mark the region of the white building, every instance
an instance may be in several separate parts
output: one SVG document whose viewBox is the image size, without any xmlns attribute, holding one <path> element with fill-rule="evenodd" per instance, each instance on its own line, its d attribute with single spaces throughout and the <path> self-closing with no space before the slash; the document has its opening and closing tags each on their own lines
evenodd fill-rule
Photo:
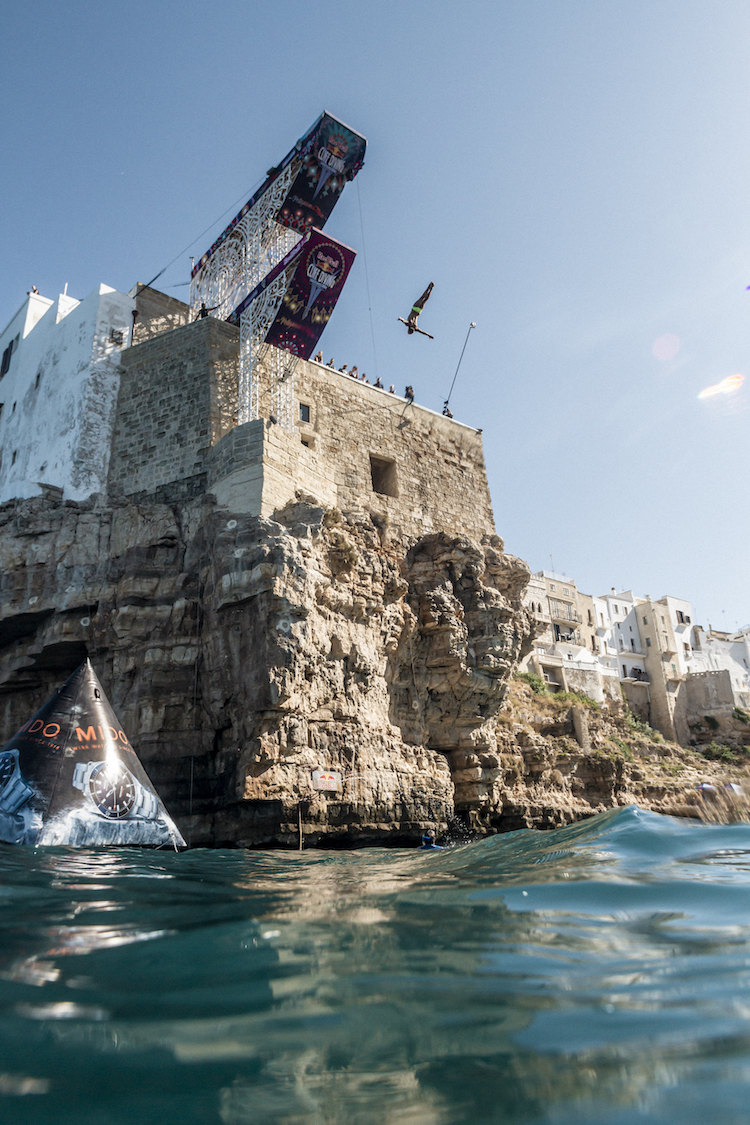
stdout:
<svg viewBox="0 0 750 1125">
<path fill-rule="evenodd" d="M 618 674 L 621 681 L 633 680 L 642 682 L 646 680 L 645 655 L 638 624 L 637 606 L 642 599 L 637 598 L 632 590 L 618 592 L 613 588 L 610 593 L 599 598 L 597 602 L 606 606 L 606 615 L 599 611 L 610 622 L 607 634 L 608 655 L 614 654 L 617 660 Z"/>
<path fill-rule="evenodd" d="M 81 302 L 62 293 L 56 302 L 32 291 L 0 336 L 0 502 L 42 494 L 46 486 L 61 490 L 65 499 L 81 500 L 105 489 L 110 454 L 112 423 L 118 394 L 120 351 L 129 341 L 134 300 L 102 284 Z"/>
<path fill-rule="evenodd" d="M 736 633 L 726 633 L 709 629 L 707 633 L 700 625 L 693 628 L 692 650 L 688 670 L 691 674 L 725 671 L 729 673 L 732 692 L 737 705 L 746 708 L 750 707 L 750 624 Z"/>
<path fill-rule="evenodd" d="M 584 691 L 599 702 L 619 698 L 617 663 L 613 653 L 608 657 L 606 637 L 611 629 L 608 621 L 605 627 L 606 602 L 600 606 L 602 626 L 598 625 L 596 600 L 578 592 L 574 579 L 551 571 L 540 571 L 532 576 L 523 601 L 538 623 L 539 631 L 531 652 L 522 663 L 522 670 L 539 673 L 551 691 L 566 690 Z"/>
</svg>

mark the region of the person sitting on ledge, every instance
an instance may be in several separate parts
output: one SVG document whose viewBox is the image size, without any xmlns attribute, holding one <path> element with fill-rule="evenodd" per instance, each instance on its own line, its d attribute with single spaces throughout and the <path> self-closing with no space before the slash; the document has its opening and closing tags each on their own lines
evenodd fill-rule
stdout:
<svg viewBox="0 0 750 1125">
<path fill-rule="evenodd" d="M 316 353 L 314 357 L 314 361 L 322 364 L 323 360 L 322 351 L 318 351 L 318 353 Z"/>
<path fill-rule="evenodd" d="M 394 394 L 395 394 L 395 388 L 394 384 L 390 384 L 389 389 L 389 393 Z"/>
<path fill-rule="evenodd" d="M 341 373 L 347 373 L 347 364 L 343 364 L 339 369 L 340 374 Z"/>
<path fill-rule="evenodd" d="M 408 403 L 412 403 L 414 400 L 414 391 L 412 385 L 407 385 L 405 389 L 404 396 Z"/>
<path fill-rule="evenodd" d="M 359 379 L 359 375 L 358 368 L 355 364 L 351 369 L 350 373 L 353 377 Z"/>
<path fill-rule="evenodd" d="M 333 357 L 331 357 L 328 362 L 328 367 L 334 369 L 335 369 L 335 362 Z"/>
<path fill-rule="evenodd" d="M 449 409 L 447 402 L 446 402 L 441 413 L 445 416 L 449 418 L 453 418 L 453 414 Z"/>
<path fill-rule="evenodd" d="M 381 381 L 379 377 L 377 377 L 375 383 L 374 382 L 374 387 L 380 389 L 384 389 Z"/>
</svg>

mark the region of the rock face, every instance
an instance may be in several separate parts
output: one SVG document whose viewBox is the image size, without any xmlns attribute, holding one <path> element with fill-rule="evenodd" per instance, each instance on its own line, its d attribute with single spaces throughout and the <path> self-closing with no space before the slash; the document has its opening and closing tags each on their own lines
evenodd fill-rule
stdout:
<svg viewBox="0 0 750 1125">
<path fill-rule="evenodd" d="M 3 733 L 8 738 L 87 652 L 159 791 L 193 844 L 297 844 L 301 828 L 308 842 L 325 836 L 343 841 L 413 838 L 423 827 L 444 827 L 470 774 L 463 761 L 504 700 L 511 672 L 532 629 L 519 600 L 529 574 L 525 564 L 505 554 L 497 535 L 481 544 L 439 531 L 417 540 L 391 533 L 382 517 L 321 508 L 301 497 L 269 519 L 253 515 L 227 518 L 207 497 L 179 504 L 74 504 L 40 498 L 8 504 L 0 511 L 2 583 L 1 662 Z M 319 768 L 341 772 L 344 785 L 339 793 L 313 793 L 310 774 Z"/>
<path fill-rule="evenodd" d="M 480 542 L 440 531 L 418 538 L 394 532 L 380 516 L 320 508 L 301 495 L 274 517 L 227 515 L 207 497 L 181 503 L 74 503 L 42 498 L 13 502 L 0 509 L 2 606 L 0 629 L 1 740 L 11 736 L 87 653 L 146 768 L 183 833 L 193 845 L 254 846 L 311 844 L 406 843 L 428 826 L 442 831 L 457 815 L 479 832 L 560 825 L 632 801 L 661 812 L 696 814 L 696 782 L 738 780 L 738 764 L 708 763 L 698 755 L 629 729 L 617 705 L 597 711 L 571 700 L 543 699 L 510 677 L 533 633 L 520 599 L 529 576 L 526 564 L 506 554 L 497 535 Z M 341 792 L 316 793 L 310 783 L 318 768 L 342 774 Z"/>
</svg>

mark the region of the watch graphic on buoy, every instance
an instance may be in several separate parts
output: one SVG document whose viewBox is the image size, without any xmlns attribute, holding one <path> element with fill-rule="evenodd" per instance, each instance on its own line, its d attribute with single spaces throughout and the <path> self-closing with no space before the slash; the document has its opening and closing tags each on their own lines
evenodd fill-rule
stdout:
<svg viewBox="0 0 750 1125">
<path fill-rule="evenodd" d="M 155 819 L 158 812 L 158 804 L 156 796 L 142 785 L 120 761 L 105 761 L 78 762 L 75 767 L 72 782 L 73 787 L 82 791 L 94 806 L 99 815 L 109 820 L 134 819 Z"/>
<path fill-rule="evenodd" d="M 25 781 L 20 769 L 18 748 L 0 753 L 0 811 L 10 815 L 15 814 L 22 805 L 26 803 L 35 792 L 34 788 Z"/>
</svg>

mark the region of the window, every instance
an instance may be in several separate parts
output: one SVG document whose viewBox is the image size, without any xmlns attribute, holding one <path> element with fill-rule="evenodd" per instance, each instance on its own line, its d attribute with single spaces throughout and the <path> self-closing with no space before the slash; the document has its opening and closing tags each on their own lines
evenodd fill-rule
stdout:
<svg viewBox="0 0 750 1125">
<path fill-rule="evenodd" d="M 310 423 L 310 405 L 300 402 L 299 407 L 299 420 L 306 423 Z"/>
<path fill-rule="evenodd" d="M 550 588 L 552 591 L 556 591 L 556 585 L 552 583 L 550 583 Z"/>
<path fill-rule="evenodd" d="M 588 621 L 588 625 L 591 626 L 593 625 L 592 611 L 589 609 L 587 612 Z"/>
<path fill-rule="evenodd" d="M 634 639 L 631 638 L 630 642 L 631 644 L 631 649 L 634 653 L 635 651 L 635 643 Z"/>
<path fill-rule="evenodd" d="M 563 586 L 563 591 L 564 595 L 568 595 L 569 597 L 569 589 L 564 587 Z"/>
<path fill-rule="evenodd" d="M 643 619 L 643 624 L 646 625 L 648 624 L 648 620 L 646 616 L 644 616 Z"/>
<path fill-rule="evenodd" d="M 683 611 L 677 610 L 676 615 L 678 623 L 683 624 L 684 624 L 684 616 L 682 612 Z"/>
<path fill-rule="evenodd" d="M 12 460 L 11 464 L 15 464 L 17 457 L 17 451 L 14 451 L 12 455 Z"/>
<path fill-rule="evenodd" d="M 627 669 L 625 665 L 622 666 L 623 677 L 627 679 Z"/>
<path fill-rule="evenodd" d="M 617 605 L 615 603 L 613 607 L 615 615 L 616 614 L 619 613 L 619 609 Z"/>
<path fill-rule="evenodd" d="M 302 445 L 309 448 L 309 441 L 302 439 Z"/>
<path fill-rule="evenodd" d="M 646 638 L 646 643 L 647 647 L 651 647 L 651 640 L 650 638 Z"/>
<path fill-rule="evenodd" d="M 380 494 L 398 497 L 396 462 L 387 460 L 370 455 L 370 462 L 372 485 L 372 490 Z"/>
<path fill-rule="evenodd" d="M 109 340 L 117 346 L 122 346 L 124 339 L 124 330 L 119 330 L 113 327 L 110 331 Z"/>
</svg>

